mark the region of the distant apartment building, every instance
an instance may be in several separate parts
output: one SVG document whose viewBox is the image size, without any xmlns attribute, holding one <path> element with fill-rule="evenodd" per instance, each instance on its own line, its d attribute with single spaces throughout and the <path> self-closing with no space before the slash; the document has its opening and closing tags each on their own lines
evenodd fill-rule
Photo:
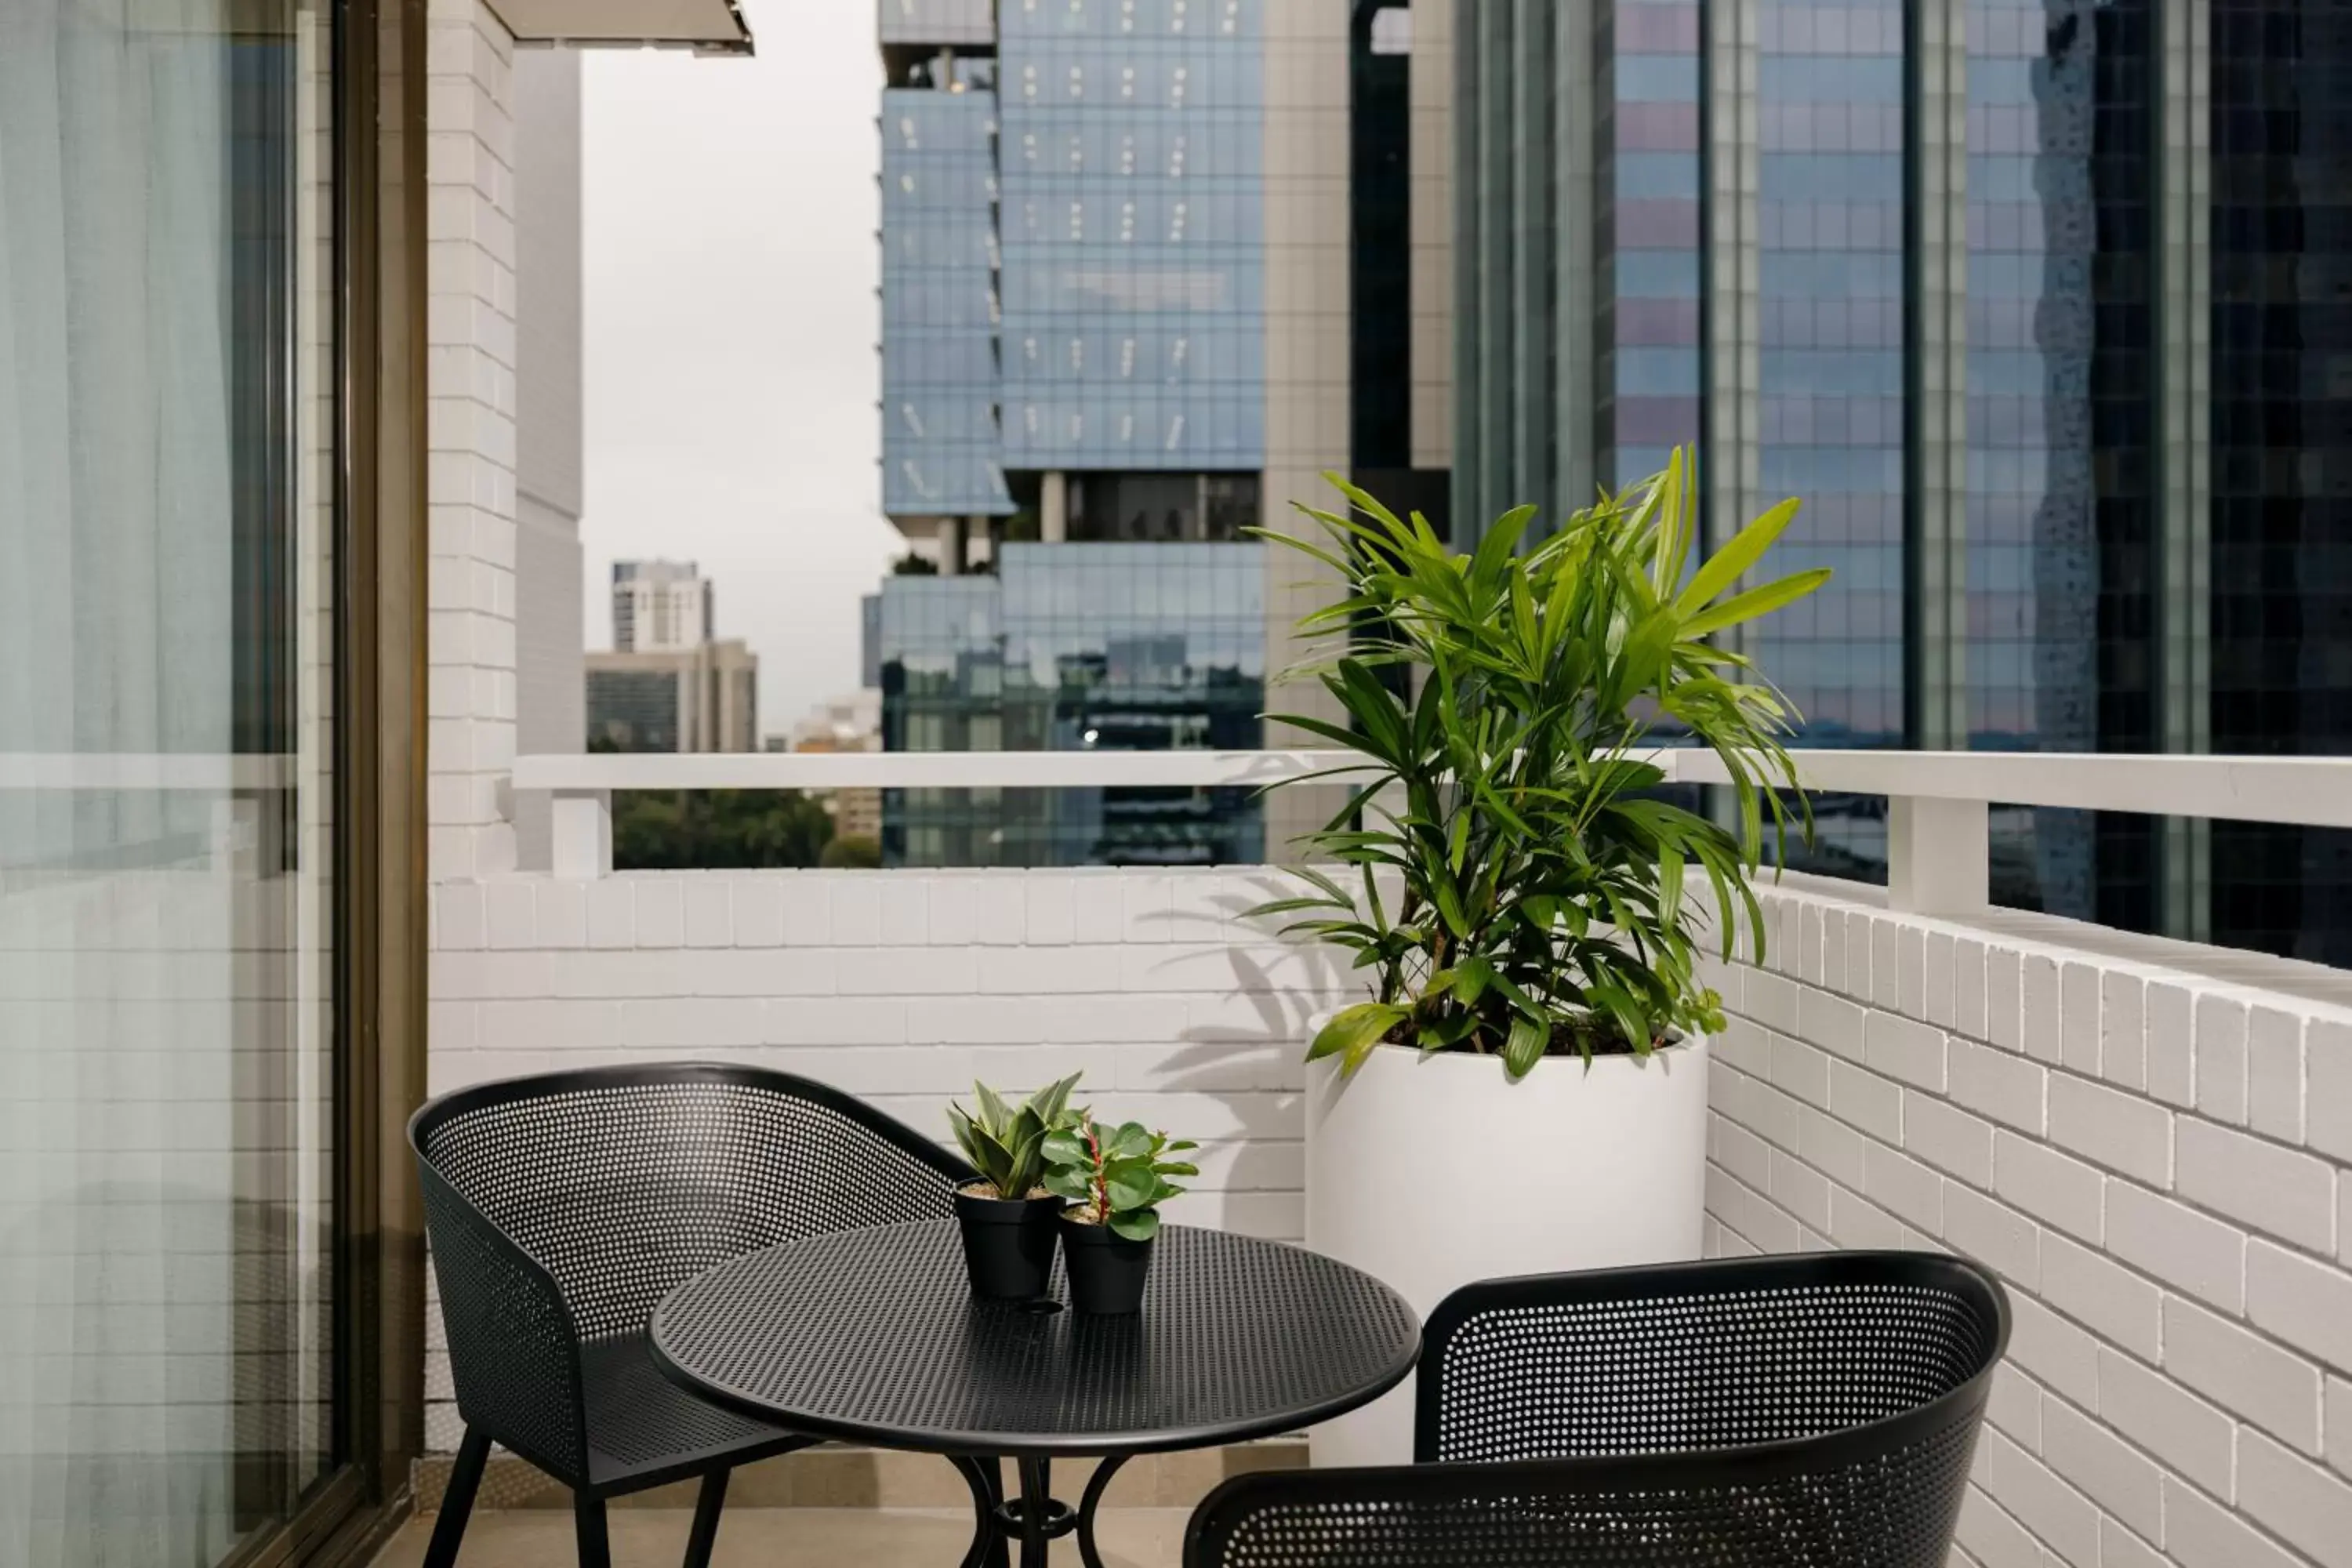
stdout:
<svg viewBox="0 0 2352 1568">
<path fill-rule="evenodd" d="M 613 564 L 612 605 L 614 650 L 624 652 L 677 652 L 715 639 L 715 591 L 710 580 L 700 575 L 695 562 L 617 561 Z"/>
<path fill-rule="evenodd" d="M 1292 659 L 1291 625 L 1326 595 L 1304 558 L 1266 549 L 1248 531 L 1304 527 L 1291 503 L 1332 500 L 1323 471 L 1352 472 L 1394 500 L 1443 512 L 1449 371 L 1444 185 L 1413 137 L 1420 98 L 1443 105 L 1452 83 L 1446 7 L 1243 0 L 1082 0 L 991 7 L 949 0 L 885 0 L 880 11 L 883 91 L 883 510 L 935 574 L 896 574 L 882 584 L 873 627 L 886 750 L 1256 747 L 1265 743 L 1266 679 Z M 1257 860 L 1297 828 L 1244 791 L 890 792 L 885 800 L 884 858 L 891 864 L 1211 863 Z M 1433 46 L 1433 68 L 1414 71 L 1417 38 Z"/>
<path fill-rule="evenodd" d="M 757 658 L 740 639 L 728 639 L 668 652 L 590 652 L 585 656 L 588 748 L 635 752 L 744 752 L 757 750 Z"/>
<path fill-rule="evenodd" d="M 881 751 L 881 694 L 877 689 L 860 689 L 814 706 L 793 727 L 788 736 L 770 737 L 767 750 L 820 753 L 866 752 Z M 843 788 L 822 792 L 822 803 L 833 820 L 836 838 L 860 838 L 878 843 L 882 829 L 882 795 L 877 788 Z"/>
<path fill-rule="evenodd" d="M 586 731 L 588 747 L 629 752 L 740 752 L 758 750 L 757 657 L 742 640 L 715 638 L 715 587 L 691 563 L 623 560 L 613 566 L 613 652 L 590 652 L 585 658 Z"/>
</svg>

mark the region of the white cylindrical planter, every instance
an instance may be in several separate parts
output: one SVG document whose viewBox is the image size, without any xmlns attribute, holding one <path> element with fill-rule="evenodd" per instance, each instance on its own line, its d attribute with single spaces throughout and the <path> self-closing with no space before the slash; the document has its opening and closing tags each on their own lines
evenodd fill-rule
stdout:
<svg viewBox="0 0 2352 1568">
<path fill-rule="evenodd" d="M 1397 1289 L 1423 1319 L 1448 1293 L 1475 1279 L 1692 1259 L 1703 1251 L 1707 1047 L 1698 1037 L 1641 1058 L 1547 1058 L 1513 1083 L 1496 1056 L 1376 1047 L 1352 1078 L 1341 1079 L 1335 1057 L 1307 1068 L 1306 1245 L 1370 1273 Z M 1311 1429 L 1311 1455 L 1316 1465 L 1403 1464 L 1412 1459 L 1412 1380 L 1363 1409 Z"/>
</svg>

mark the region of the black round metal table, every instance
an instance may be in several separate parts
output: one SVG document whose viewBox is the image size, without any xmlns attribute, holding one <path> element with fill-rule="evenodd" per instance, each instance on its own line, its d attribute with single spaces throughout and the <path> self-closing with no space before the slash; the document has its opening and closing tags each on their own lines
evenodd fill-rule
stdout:
<svg viewBox="0 0 2352 1568">
<path fill-rule="evenodd" d="M 1001 1557 L 1004 1539 L 1020 1540 L 1024 1568 L 1043 1568 L 1047 1540 L 1076 1531 L 1087 1568 L 1101 1568 L 1091 1528 L 1110 1476 L 1132 1455 L 1208 1446 L 1293 1431 L 1360 1406 L 1402 1382 L 1418 1355 L 1420 1322 L 1403 1300 L 1378 1279 L 1315 1252 L 1223 1232 L 1169 1225 L 1161 1230 L 1141 1313 L 1127 1318 L 1071 1313 L 1058 1263 L 1049 1297 L 1027 1304 L 975 1300 L 969 1291 L 956 1223 L 945 1220 L 839 1232 L 778 1246 L 727 1261 L 676 1289 L 656 1309 L 649 1330 L 654 1361 L 695 1392 L 795 1430 L 946 1456 L 971 1486 L 978 1522 L 967 1568 Z M 1100 1459 L 1075 1510 L 1051 1497 L 1050 1461 L 1077 1456 Z M 998 1459 L 1018 1461 L 1019 1498 L 1003 1498 Z"/>
</svg>

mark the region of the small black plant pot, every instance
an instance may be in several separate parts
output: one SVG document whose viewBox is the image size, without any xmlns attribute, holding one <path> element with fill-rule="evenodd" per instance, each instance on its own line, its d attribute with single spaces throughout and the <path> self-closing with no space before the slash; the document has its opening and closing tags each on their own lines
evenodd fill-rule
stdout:
<svg viewBox="0 0 2352 1568">
<path fill-rule="evenodd" d="M 1079 1313 L 1101 1315 L 1131 1315 L 1139 1311 L 1151 1261 L 1153 1240 L 1133 1241 L 1120 1237 L 1103 1224 L 1062 1223 L 1065 1261 L 1072 1307 Z"/>
<path fill-rule="evenodd" d="M 973 1295 L 985 1299 L 1026 1300 L 1043 1297 L 1047 1293 L 1055 1242 L 1055 1227 L 1065 1199 L 1050 1196 L 1007 1200 L 959 1190 L 953 1197 Z"/>
</svg>

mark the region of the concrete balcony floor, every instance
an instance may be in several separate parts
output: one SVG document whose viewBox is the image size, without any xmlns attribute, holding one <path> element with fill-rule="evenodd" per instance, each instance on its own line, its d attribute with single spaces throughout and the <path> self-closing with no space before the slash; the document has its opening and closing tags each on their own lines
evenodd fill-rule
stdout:
<svg viewBox="0 0 2352 1568">
<path fill-rule="evenodd" d="M 969 1509 L 793 1507 L 728 1509 L 713 1554 L 713 1568 L 824 1568 L 851 1562 L 870 1568 L 943 1568 L 960 1562 L 971 1536 Z M 548 1507 L 478 1512 L 471 1521 L 459 1556 L 459 1568 L 567 1568 L 576 1561 L 572 1521 L 569 1511 Z M 1097 1537 L 1107 1568 L 1176 1568 L 1189 1510 L 1181 1508 L 1105 1508 L 1099 1512 Z M 685 1509 L 614 1507 L 608 1515 L 614 1568 L 672 1568 L 682 1560 L 691 1513 Z M 405 1525 L 376 1560 L 375 1568 L 419 1568 L 434 1522 L 422 1515 Z M 1054 1563 L 1075 1565 L 1080 1561 L 1076 1538 L 1066 1536 L 1053 1545 Z"/>
</svg>

